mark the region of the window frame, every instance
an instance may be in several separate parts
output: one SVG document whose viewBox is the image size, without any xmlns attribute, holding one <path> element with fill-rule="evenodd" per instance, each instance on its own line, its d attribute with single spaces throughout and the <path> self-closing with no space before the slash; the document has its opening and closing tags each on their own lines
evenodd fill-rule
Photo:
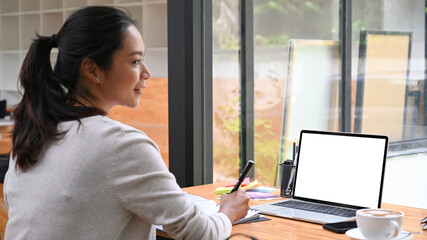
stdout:
<svg viewBox="0 0 427 240">
<path fill-rule="evenodd" d="M 168 12 L 168 61 L 169 91 L 169 163 L 170 171 L 174 173 L 180 186 L 184 187 L 212 183 L 213 178 L 212 95 L 212 0 L 168 0 L 167 4 Z M 254 72 L 253 13 L 253 0 L 241 0 L 241 23 L 241 49 L 240 53 L 241 93 L 241 106 L 240 147 L 241 167 L 245 166 L 246 160 L 254 159 Z M 339 130 L 343 132 L 351 132 L 351 102 L 352 20 L 352 0 L 339 0 L 339 32 L 341 67 L 341 78 L 339 90 L 340 107 L 339 124 Z M 427 152 L 427 138 L 389 142 L 389 157 Z M 424 104 L 424 121 L 427 126 L 427 104 Z M 424 84 L 424 99 L 427 99 L 427 84 Z M 425 41 L 425 58 L 427 58 L 427 41 Z M 425 18 L 425 25 L 427 29 L 427 12 Z"/>
<path fill-rule="evenodd" d="M 168 81 L 169 135 L 169 169 L 175 176 L 180 187 L 186 187 L 203 184 L 212 183 L 213 179 L 212 140 L 212 34 L 212 0 L 168 0 L 167 4 L 168 26 Z"/>
</svg>

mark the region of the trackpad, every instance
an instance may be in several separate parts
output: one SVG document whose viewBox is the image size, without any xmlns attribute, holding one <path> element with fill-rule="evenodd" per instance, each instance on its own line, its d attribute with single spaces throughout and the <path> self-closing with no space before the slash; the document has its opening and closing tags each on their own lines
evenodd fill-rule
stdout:
<svg viewBox="0 0 427 240">
<path fill-rule="evenodd" d="M 293 217 L 295 212 L 295 209 L 286 208 L 278 206 L 270 205 L 263 205 L 263 206 L 258 208 L 260 211 L 260 213 L 268 215 L 275 215 L 280 216 Z M 255 208 L 257 208 L 257 206 L 252 207 Z"/>
<path fill-rule="evenodd" d="M 286 217 L 291 218 L 295 217 L 297 215 L 298 217 L 298 212 L 301 212 L 299 211 L 294 209 L 286 208 L 282 208 L 284 207 L 280 208 L 274 211 L 274 212 L 278 214 L 277 215 Z"/>
</svg>

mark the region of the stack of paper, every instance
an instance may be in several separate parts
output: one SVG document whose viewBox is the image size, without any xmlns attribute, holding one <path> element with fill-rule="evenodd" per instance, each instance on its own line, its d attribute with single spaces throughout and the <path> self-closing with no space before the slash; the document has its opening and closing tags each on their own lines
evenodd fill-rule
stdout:
<svg viewBox="0 0 427 240">
<path fill-rule="evenodd" d="M 282 197 L 279 197 L 273 194 L 275 191 L 276 193 L 276 189 L 277 188 L 260 186 L 260 187 L 247 190 L 247 194 L 250 198 L 252 200 L 264 200 L 279 199 Z"/>
<path fill-rule="evenodd" d="M 207 201 L 202 201 L 194 202 L 197 204 L 202 207 L 202 208 L 206 214 L 210 215 L 211 214 L 217 213 L 219 210 L 219 204 L 212 200 L 205 200 Z M 249 209 L 246 216 L 237 220 L 233 222 L 233 226 L 235 224 L 241 223 L 258 218 L 261 216 L 259 213 L 260 212 L 256 209 Z"/>
<path fill-rule="evenodd" d="M 259 184 L 257 180 L 255 180 L 252 182 L 249 181 L 249 178 L 245 178 L 245 179 L 241 185 L 241 188 L 245 190 L 247 190 L 260 187 L 259 186 Z M 216 189 L 215 194 L 230 193 L 234 186 L 237 181 L 225 186 L 219 187 Z"/>
<path fill-rule="evenodd" d="M 237 220 L 233 222 L 233 225 L 236 224 L 247 222 L 251 220 L 253 220 L 261 217 L 263 215 L 260 215 L 259 210 L 250 208 L 246 216 Z"/>
<path fill-rule="evenodd" d="M 213 200 L 209 200 L 205 198 L 196 195 L 190 194 L 187 193 L 187 197 L 193 202 L 202 208 L 204 212 L 208 215 L 214 214 L 218 212 L 219 210 L 219 204 L 218 204 Z M 248 211 L 246 216 L 233 222 L 233 226 L 235 224 L 245 223 L 245 222 L 260 218 L 263 216 L 259 214 L 259 210 L 250 208 Z M 161 225 L 153 225 L 159 230 L 164 231 L 163 226 Z"/>
</svg>

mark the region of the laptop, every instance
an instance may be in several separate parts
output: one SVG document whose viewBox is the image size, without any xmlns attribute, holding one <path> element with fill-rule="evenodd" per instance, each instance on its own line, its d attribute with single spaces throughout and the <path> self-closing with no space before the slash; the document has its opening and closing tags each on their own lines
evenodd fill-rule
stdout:
<svg viewBox="0 0 427 240">
<path fill-rule="evenodd" d="M 336 222 L 354 220 L 356 210 L 366 208 L 380 208 L 388 143 L 388 136 L 361 134 L 305 130 L 301 130 L 300 135 L 293 191 L 290 199 L 253 206 L 264 214 L 322 224 Z"/>
</svg>

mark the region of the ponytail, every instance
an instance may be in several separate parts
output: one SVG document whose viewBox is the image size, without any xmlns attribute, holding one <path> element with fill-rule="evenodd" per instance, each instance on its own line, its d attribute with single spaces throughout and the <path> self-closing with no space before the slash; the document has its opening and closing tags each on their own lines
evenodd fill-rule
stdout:
<svg viewBox="0 0 427 240">
<path fill-rule="evenodd" d="M 106 115 L 104 111 L 80 102 L 81 98 L 89 104 L 94 97 L 83 83 L 79 81 L 80 66 L 83 59 L 88 58 L 92 60 L 103 70 L 109 69 L 112 65 L 114 53 L 122 48 L 122 41 L 128 26 L 136 23 L 123 11 L 113 7 L 89 6 L 78 10 L 71 14 L 57 34 L 50 37 L 37 35 L 37 39 L 32 44 L 24 60 L 19 76 L 19 81 L 23 92 L 21 101 L 18 105 L 14 113 L 15 120 L 12 137 L 12 153 L 16 161 L 17 169 L 24 171 L 36 163 L 38 156 L 47 142 L 61 139 L 67 132 L 60 132 L 57 127 L 58 123 L 64 121 L 76 120 L 80 122 L 81 118 L 96 115 Z M 50 53 L 53 47 L 58 47 L 58 55 L 54 70 L 52 68 L 50 60 Z"/>
<path fill-rule="evenodd" d="M 18 104 L 14 113 L 15 121 L 13 132 L 13 142 L 12 153 L 17 159 L 16 164 L 22 170 L 26 170 L 37 161 L 36 157 L 40 152 L 43 145 L 48 139 L 61 135 L 56 131 L 56 126 L 58 119 L 55 113 L 61 105 L 65 104 L 64 96 L 61 87 L 53 73 L 50 63 L 50 53 L 55 44 L 49 37 L 43 37 L 38 35 L 38 39 L 33 42 L 23 62 L 19 76 L 23 96 L 22 101 Z"/>
<path fill-rule="evenodd" d="M 16 163 L 17 167 L 24 171 L 37 162 L 37 157 L 43 148 L 44 144 L 50 140 L 57 140 L 66 133 L 57 131 L 57 125 L 60 121 L 69 120 L 78 120 L 83 117 L 101 114 L 106 114 L 101 110 L 88 107 L 74 106 L 67 103 L 73 99 L 68 99 L 66 91 L 52 70 L 50 59 L 50 53 L 53 47 L 57 46 L 56 34 L 49 37 L 37 35 L 38 39 L 33 42 L 23 62 L 19 76 L 22 94 L 22 101 L 17 105 L 14 115 L 15 120 L 12 137 L 12 152 L 16 159 Z"/>
</svg>

